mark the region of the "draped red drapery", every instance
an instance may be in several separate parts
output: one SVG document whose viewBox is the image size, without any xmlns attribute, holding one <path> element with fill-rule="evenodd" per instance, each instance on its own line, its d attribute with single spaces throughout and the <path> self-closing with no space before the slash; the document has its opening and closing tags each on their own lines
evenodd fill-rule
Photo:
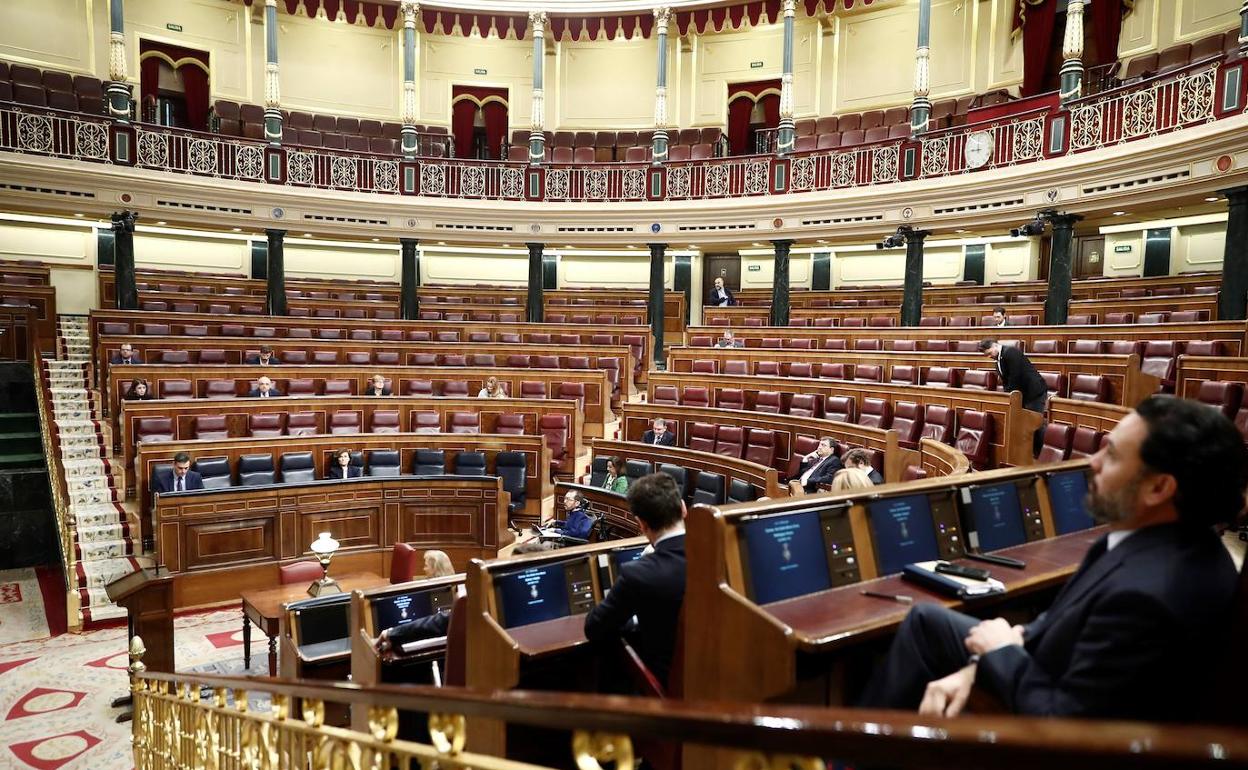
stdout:
<svg viewBox="0 0 1248 770">
<path fill-rule="evenodd" d="M 1056 30 L 1057 0 L 1015 0 L 1013 29 L 1017 35 L 1021 31 L 1024 48 L 1024 77 L 1021 96 L 1030 96 L 1039 92 L 1047 78 L 1052 46 L 1060 45 L 1064 30 Z M 1084 66 L 1093 67 L 1116 61 L 1123 15 L 1131 8 L 1128 0 L 1094 0 L 1085 9 L 1085 25 L 1091 24 L 1096 51 L 1093 58 L 1085 57 Z"/>
<path fill-rule="evenodd" d="M 452 132 L 454 139 L 456 157 L 472 157 L 475 114 L 481 109 L 484 122 L 488 158 L 493 159 L 501 158 L 501 149 L 506 137 L 508 120 L 508 89 L 476 86 L 454 85 L 452 91 Z"/>
<path fill-rule="evenodd" d="M 189 128 L 196 130 L 206 130 L 209 104 L 209 56 L 208 52 L 142 39 L 140 49 L 140 88 L 141 102 L 145 103 L 158 96 L 160 65 L 162 61 L 177 71 L 183 83 Z"/>
<path fill-rule="evenodd" d="M 756 103 L 762 104 L 766 127 L 771 128 L 778 126 L 779 118 L 779 100 L 780 80 L 773 79 L 748 83 L 730 84 L 728 88 L 728 138 L 730 153 L 735 155 L 752 153 L 754 148 L 748 147 L 750 126 L 750 117 Z"/>
</svg>

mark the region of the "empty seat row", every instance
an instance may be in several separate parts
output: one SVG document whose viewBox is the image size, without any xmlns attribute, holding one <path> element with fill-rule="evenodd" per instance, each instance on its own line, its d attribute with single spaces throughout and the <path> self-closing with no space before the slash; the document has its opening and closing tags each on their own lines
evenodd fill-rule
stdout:
<svg viewBox="0 0 1248 770">
<path fill-rule="evenodd" d="M 1233 54 L 1239 49 L 1239 29 L 1232 29 L 1223 34 L 1208 36 L 1191 43 L 1180 43 L 1169 47 L 1159 52 L 1155 52 L 1132 59 L 1122 71 L 1120 78 L 1123 82 L 1134 82 L 1148 77 L 1178 70 L 1192 63 L 1203 61 L 1226 54 Z"/>
<path fill-rule="evenodd" d="M 492 367 L 504 364 L 509 368 L 563 369 L 588 370 L 595 368 L 589 356 L 569 356 L 514 354 L 504 357 L 489 353 L 457 354 L 413 353 L 406 356 L 398 351 L 347 351 L 315 350 L 284 350 L 274 355 L 282 364 L 305 365 L 365 364 L 461 367 Z M 207 348 L 198 350 L 170 350 L 148 351 L 147 362 L 165 364 L 223 364 L 228 363 L 225 350 Z M 598 363 L 602 368 L 619 369 L 619 359 L 603 357 Z M 243 357 L 258 355 L 258 350 L 246 350 Z"/>
<path fill-rule="evenodd" d="M 1248 399 L 1245 399 L 1245 392 L 1248 388 L 1248 384 L 1237 381 L 1226 381 L 1208 380 L 1200 383 L 1196 396 L 1197 400 L 1219 410 L 1227 417 L 1232 420 L 1244 438 L 1248 444 Z"/>
<path fill-rule="evenodd" d="M 219 399 L 238 397 L 250 391 L 250 380 L 217 379 L 201 381 L 198 395 L 193 380 L 178 378 L 166 378 L 157 381 L 157 397 L 163 399 L 191 399 L 196 398 Z M 356 396 L 357 381 L 348 379 L 280 378 L 273 382 L 278 391 L 287 396 Z M 467 380 L 452 379 L 442 380 L 417 378 L 401 380 L 400 392 L 404 395 L 466 398 L 477 394 L 472 393 Z M 522 381 L 520 391 L 518 398 L 540 398 L 573 399 L 583 406 L 586 394 L 584 383 L 558 382 L 550 390 L 544 381 Z M 499 383 L 506 393 L 508 384 Z M 128 384 L 124 381 L 120 385 L 124 387 Z"/>
<path fill-rule="evenodd" d="M 1106 432 L 1082 426 L 1078 427 L 1059 423 L 1050 423 L 1044 429 L 1042 446 L 1037 458 L 1037 462 L 1057 462 L 1070 459 L 1086 458 L 1097 452 L 1107 436 Z"/>
<path fill-rule="evenodd" d="M 72 75 L 63 71 L 43 70 L 27 65 L 0 61 L 0 101 L 14 101 L 18 103 L 67 111 L 101 115 L 106 114 L 103 82 L 97 78 L 84 75 Z"/>
<path fill-rule="evenodd" d="M 238 302 L 231 305 L 213 301 L 146 299 L 139 298 L 139 310 L 155 312 L 206 313 L 217 315 L 267 315 L 266 305 Z M 294 307 L 288 308 L 287 316 L 297 317 L 392 320 L 398 318 L 398 311 L 390 306 L 395 302 L 370 308 L 348 307 Z"/>
</svg>

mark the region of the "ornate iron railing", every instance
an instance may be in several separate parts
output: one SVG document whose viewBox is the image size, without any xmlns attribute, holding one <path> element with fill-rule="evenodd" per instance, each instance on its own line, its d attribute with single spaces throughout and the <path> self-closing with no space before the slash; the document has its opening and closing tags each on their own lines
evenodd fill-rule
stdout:
<svg viewBox="0 0 1248 770">
<path fill-rule="evenodd" d="M 254 182 L 378 194 L 492 200 L 578 202 L 689 200 L 807 192 L 867 186 L 1012 166 L 1103 147 L 1178 130 L 1244 111 L 1243 63 L 1208 60 L 1186 68 L 1061 105 L 906 138 L 849 147 L 802 152 L 779 158 L 766 154 L 649 164 L 623 163 L 529 166 L 520 162 L 479 161 L 441 157 L 412 158 L 298 146 L 272 146 L 254 140 L 148 125 L 112 125 L 107 119 L 11 104 L 0 105 L 0 150 L 97 162 L 133 163 L 142 168 Z M 133 135 L 133 152 L 118 137 Z"/>
</svg>

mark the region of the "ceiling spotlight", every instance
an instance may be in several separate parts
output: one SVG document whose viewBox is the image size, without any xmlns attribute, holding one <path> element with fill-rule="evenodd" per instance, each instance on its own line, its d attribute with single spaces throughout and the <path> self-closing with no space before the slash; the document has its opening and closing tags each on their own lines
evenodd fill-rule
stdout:
<svg viewBox="0 0 1248 770">
<path fill-rule="evenodd" d="M 1035 219 L 1019 227 L 1009 230 L 1011 237 L 1026 237 L 1042 235 L 1046 225 L 1045 212 L 1040 212 Z"/>
<path fill-rule="evenodd" d="M 968 232 L 968 230 L 964 229 L 957 229 L 956 228 L 955 233 L 962 234 Z"/>
<path fill-rule="evenodd" d="M 437 245 L 442 246 L 446 246 L 446 242 L 439 241 L 438 243 L 437 241 Z"/>
<path fill-rule="evenodd" d="M 311 233 L 305 233 L 301 235 L 305 238 L 309 238 L 313 237 Z"/>
<path fill-rule="evenodd" d="M 74 216 L 79 218 L 83 218 L 85 215 L 82 213 L 75 213 Z"/>
</svg>

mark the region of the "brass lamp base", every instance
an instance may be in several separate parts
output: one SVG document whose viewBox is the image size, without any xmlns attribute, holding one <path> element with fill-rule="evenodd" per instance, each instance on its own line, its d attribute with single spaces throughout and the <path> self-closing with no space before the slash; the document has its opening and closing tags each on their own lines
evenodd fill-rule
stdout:
<svg viewBox="0 0 1248 770">
<path fill-rule="evenodd" d="M 307 592 L 311 597 L 317 597 L 335 594 L 343 592 L 337 581 L 326 576 L 310 585 Z"/>
</svg>

